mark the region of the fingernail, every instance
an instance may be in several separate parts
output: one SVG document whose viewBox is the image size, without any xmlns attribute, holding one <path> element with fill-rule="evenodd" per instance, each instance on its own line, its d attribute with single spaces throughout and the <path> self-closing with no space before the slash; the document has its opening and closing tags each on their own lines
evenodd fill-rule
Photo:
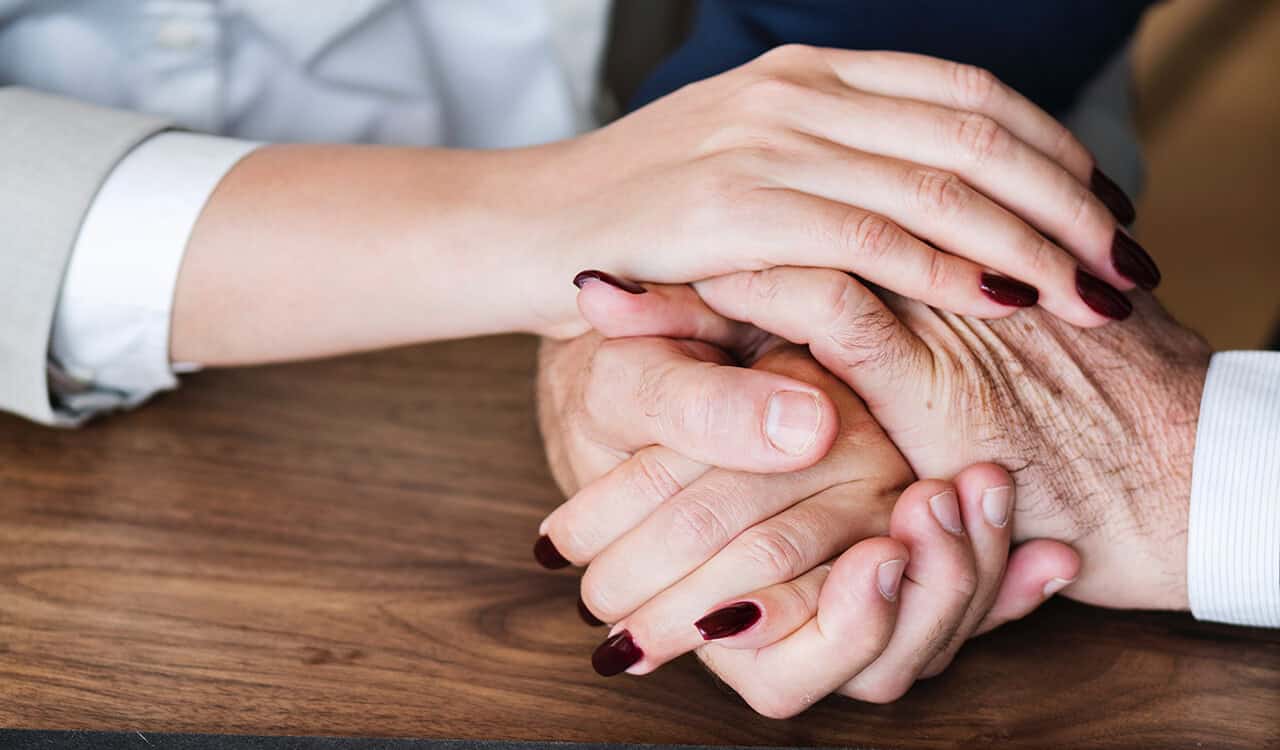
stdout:
<svg viewBox="0 0 1280 750">
<path fill-rule="evenodd" d="M 1049 580 L 1043 587 L 1043 594 L 1046 598 L 1052 596 L 1060 591 L 1067 586 L 1074 582 L 1074 579 L 1070 580 L 1055 577 Z"/>
<path fill-rule="evenodd" d="M 1093 310 L 1099 314 L 1115 320 L 1122 320 L 1128 317 L 1132 311 L 1132 304 L 1127 297 L 1110 285 L 1082 269 L 1077 269 L 1076 282 L 1077 291 L 1082 300 Z"/>
<path fill-rule="evenodd" d="M 761 616 L 761 611 L 758 605 L 752 602 L 739 602 L 714 611 L 696 621 L 695 626 L 705 641 L 726 638 L 743 632 L 758 622 Z"/>
<path fill-rule="evenodd" d="M 1114 236 L 1112 250 L 1112 260 L 1114 268 L 1119 274 L 1132 281 L 1141 288 L 1147 290 L 1153 289 L 1160 283 L 1162 276 L 1155 262 L 1142 246 L 1129 235 L 1121 230 L 1117 229 Z"/>
<path fill-rule="evenodd" d="M 1034 306 L 1038 300 L 1038 291 L 1035 287 L 1014 279 L 989 273 L 982 273 L 980 280 L 980 290 L 989 298 L 1001 305 L 1016 307 L 1027 307 Z"/>
<path fill-rule="evenodd" d="M 1136 217 L 1136 211 L 1132 202 L 1122 189 L 1116 183 L 1095 167 L 1091 173 L 1090 186 L 1091 190 L 1107 207 L 1119 223 L 1127 225 L 1133 222 Z"/>
<path fill-rule="evenodd" d="M 953 490 L 947 490 L 930 498 L 929 503 L 932 514 L 942 527 L 949 532 L 955 534 L 963 534 L 963 527 L 956 495 Z"/>
<path fill-rule="evenodd" d="M 602 676 L 613 676 L 622 672 L 643 658 L 643 652 L 636 644 L 627 630 L 622 630 L 604 641 L 594 652 L 592 658 L 592 665 L 596 672 Z"/>
<path fill-rule="evenodd" d="M 577 604 L 577 608 L 579 616 L 588 626 L 597 627 L 604 625 L 605 623 L 599 619 L 588 609 L 583 600 L 579 597 Z"/>
<path fill-rule="evenodd" d="M 808 393 L 792 391 L 781 391 L 772 395 L 767 405 L 765 424 L 766 435 L 775 448 L 790 455 L 800 455 L 809 449 L 815 441 L 822 418 L 820 406 L 816 397 Z"/>
<path fill-rule="evenodd" d="M 569 566 L 570 562 L 558 551 L 549 537 L 544 535 L 539 537 L 533 548 L 533 554 L 539 564 L 548 569 L 559 569 Z"/>
<path fill-rule="evenodd" d="M 642 294 L 647 292 L 646 288 L 634 282 L 620 278 L 606 272 L 598 270 L 584 270 L 576 275 L 572 283 L 581 290 L 588 280 L 596 280 L 604 283 L 631 294 Z"/>
<path fill-rule="evenodd" d="M 997 528 L 1003 528 L 1008 522 L 1012 498 L 1012 486 L 1001 486 L 984 490 L 981 500 L 984 515 L 988 523 Z"/>
<path fill-rule="evenodd" d="M 895 601 L 899 590 L 901 580 L 905 566 L 905 560 L 897 559 L 881 563 L 878 568 L 877 577 L 878 589 L 883 597 L 890 602 Z"/>
</svg>

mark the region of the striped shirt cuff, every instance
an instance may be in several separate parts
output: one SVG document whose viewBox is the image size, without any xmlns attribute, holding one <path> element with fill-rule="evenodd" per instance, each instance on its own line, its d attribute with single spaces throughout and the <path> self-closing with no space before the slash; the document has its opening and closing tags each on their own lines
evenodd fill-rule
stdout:
<svg viewBox="0 0 1280 750">
<path fill-rule="evenodd" d="M 1202 398 L 1193 469 L 1188 536 L 1188 593 L 1192 611 L 1196 618 L 1245 625 L 1280 627 L 1280 352 L 1225 352 L 1216 354 L 1211 361 Z"/>
</svg>

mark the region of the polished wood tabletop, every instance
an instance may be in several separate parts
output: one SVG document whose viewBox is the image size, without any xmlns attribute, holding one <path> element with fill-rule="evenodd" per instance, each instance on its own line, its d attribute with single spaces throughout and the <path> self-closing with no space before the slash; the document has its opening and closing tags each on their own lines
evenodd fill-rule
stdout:
<svg viewBox="0 0 1280 750">
<path fill-rule="evenodd" d="M 539 520 L 561 500 L 543 459 L 533 413 L 533 340 L 503 336 L 306 364 L 198 374 L 145 408 L 73 431 L 55 431 L 0 417 L 0 727 L 172 732 L 727 744 L 940 747 L 962 745 L 1255 748 L 1280 745 L 1280 633 L 1199 623 L 1183 615 L 1109 612 L 1060 601 L 965 648 L 949 671 L 886 707 L 830 698 L 796 720 L 761 719 L 687 657 L 647 677 L 599 678 L 588 659 L 603 634 L 577 619 L 575 573 L 542 571 L 529 555 Z"/>
</svg>

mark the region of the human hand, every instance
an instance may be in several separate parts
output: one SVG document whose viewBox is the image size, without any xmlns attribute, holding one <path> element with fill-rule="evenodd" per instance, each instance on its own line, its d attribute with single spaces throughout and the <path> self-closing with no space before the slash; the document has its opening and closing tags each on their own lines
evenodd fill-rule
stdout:
<svg viewBox="0 0 1280 750">
<path fill-rule="evenodd" d="M 1032 610 L 1046 597 L 1049 582 L 1073 578 L 1078 562 L 1069 548 L 1051 541 L 1022 547 L 1015 556 L 1005 588 L 1000 588 L 1009 542 L 1010 478 L 996 466 L 975 466 L 957 477 L 960 499 L 939 481 L 919 483 L 895 503 L 899 489 L 912 479 L 905 463 L 853 394 L 793 345 L 769 349 L 755 366 L 807 381 L 827 391 L 839 408 L 841 431 L 829 456 L 809 470 L 777 477 L 708 469 L 659 446 L 643 449 L 577 494 L 548 517 L 541 529 L 570 561 L 588 565 L 581 594 L 587 611 L 616 624 L 611 634 L 592 660 L 602 674 L 646 673 L 704 642 L 694 622 L 717 629 L 729 649 L 760 651 L 762 660 L 833 649 L 838 628 L 858 628 L 864 635 L 818 662 L 778 674 L 748 669 L 732 654 L 721 659 L 727 678 L 759 711 L 786 716 L 842 685 L 844 694 L 866 700 L 892 700 L 904 693 L 919 675 L 937 673 L 986 617 L 987 628 Z M 923 591 L 906 595 L 896 630 L 893 622 L 895 596 L 865 599 L 875 592 L 876 572 L 904 542 L 910 549 L 906 587 Z M 741 636 L 726 632 L 723 616 L 707 613 L 747 602 L 754 611 L 754 622 L 737 622 Z M 838 556 L 832 585 L 841 595 L 822 594 L 824 626 L 800 632 L 814 614 L 830 561 Z M 896 541 L 868 539 L 888 532 Z M 999 589 L 1002 601 L 992 610 Z"/>
<path fill-rule="evenodd" d="M 830 692 L 860 700 L 885 704 L 902 696 L 917 679 L 930 677 L 944 670 L 967 638 L 1029 613 L 1051 594 L 1063 576 L 1074 576 L 1080 562 L 1070 547 L 1045 540 L 1029 542 L 1008 553 L 1008 527 L 993 527 L 989 519 L 991 488 L 999 495 L 1011 482 L 1003 470 L 990 464 L 972 467 L 951 483 L 923 479 L 907 489 L 894 507 L 890 536 L 861 541 L 830 565 L 823 565 L 793 581 L 776 585 L 726 604 L 699 623 L 705 634 L 716 635 L 710 628 L 753 604 L 761 614 L 755 627 L 699 647 L 699 658 L 758 711 L 775 719 L 796 715 Z M 965 531 L 958 535 L 944 529 L 933 511 L 941 499 L 954 504 L 957 494 Z M 877 561 L 904 543 L 909 557 L 895 602 L 892 582 L 897 565 Z"/>
<path fill-rule="evenodd" d="M 1113 288 L 1154 287 L 1160 276 L 1147 254 L 1124 232 L 1095 189 L 1127 223 L 1133 208 L 1094 168 L 1091 155 L 1061 124 L 982 70 L 915 55 L 785 46 L 727 73 L 693 84 L 594 133 L 552 147 L 543 179 L 521 189 L 521 242 L 532 243 L 531 289 L 561 284 L 570 262 L 650 282 L 682 282 L 774 266 L 814 266 L 840 269 L 937 307 L 980 317 L 998 317 L 1035 302 L 1072 324 L 1091 327 L 1128 314 L 1127 300 Z M 583 331 L 566 294 L 535 312 L 543 334 L 563 337 Z"/>
<path fill-rule="evenodd" d="M 881 298 L 845 274 L 815 269 L 776 269 L 728 276 L 695 285 L 703 300 L 720 315 L 753 324 L 808 347 L 818 361 L 856 390 L 917 474 L 947 476 L 974 462 L 991 461 L 1015 468 L 1020 500 L 1015 513 L 1015 540 L 1041 536 L 1071 542 L 1085 559 L 1082 574 L 1066 593 L 1085 602 L 1115 607 L 1186 609 L 1186 535 L 1194 438 L 1209 349 L 1200 338 L 1171 319 L 1149 295 L 1135 295 L 1137 315 L 1124 325 L 1089 331 L 1073 329 L 1035 310 L 1003 321 L 985 322 L 944 313 L 888 294 Z M 598 303 L 651 314 L 631 317 L 601 312 L 608 335 L 626 335 L 628 327 L 644 335 L 681 335 L 695 329 L 710 331 L 715 324 L 688 295 L 666 293 L 653 298 L 673 303 L 667 310 L 638 306 L 597 284 L 591 296 Z"/>
</svg>

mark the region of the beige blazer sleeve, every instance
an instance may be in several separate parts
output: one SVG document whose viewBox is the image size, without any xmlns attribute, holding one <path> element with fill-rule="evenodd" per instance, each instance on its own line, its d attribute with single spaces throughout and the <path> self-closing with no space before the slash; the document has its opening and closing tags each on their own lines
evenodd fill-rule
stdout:
<svg viewBox="0 0 1280 750">
<path fill-rule="evenodd" d="M 49 397 L 47 357 L 52 324 L 64 272 L 81 223 L 102 182 L 114 167 L 136 144 L 166 127 L 165 121 L 135 113 L 106 109 L 26 89 L 0 87 L 0 304 L 4 311 L 0 318 L 0 408 L 49 425 L 60 422 Z"/>
</svg>

